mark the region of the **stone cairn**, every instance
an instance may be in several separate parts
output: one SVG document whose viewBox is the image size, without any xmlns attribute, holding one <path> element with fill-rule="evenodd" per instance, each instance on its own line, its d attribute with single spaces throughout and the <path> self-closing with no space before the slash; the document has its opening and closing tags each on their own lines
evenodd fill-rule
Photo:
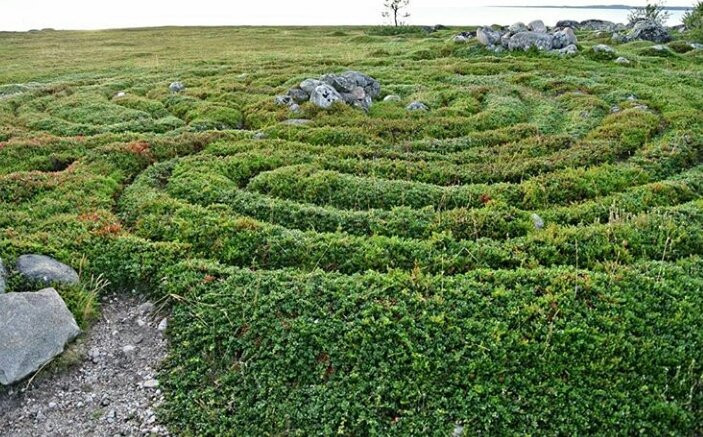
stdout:
<svg viewBox="0 0 703 437">
<path fill-rule="evenodd" d="M 357 71 L 347 71 L 340 74 L 326 74 L 317 79 L 309 78 L 304 80 L 297 86 L 292 88 L 284 95 L 276 96 L 275 101 L 276 105 L 287 106 L 294 112 L 300 112 L 300 104 L 308 101 L 317 106 L 324 109 L 331 107 L 335 102 L 341 102 L 368 111 L 372 104 L 374 99 L 380 95 L 381 89 L 380 83 L 375 79 Z"/>
</svg>

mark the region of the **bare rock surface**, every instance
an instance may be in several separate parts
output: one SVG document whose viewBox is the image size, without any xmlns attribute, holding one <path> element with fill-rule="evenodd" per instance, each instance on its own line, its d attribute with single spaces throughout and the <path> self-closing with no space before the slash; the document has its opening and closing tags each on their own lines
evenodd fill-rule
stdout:
<svg viewBox="0 0 703 437">
<path fill-rule="evenodd" d="M 0 384 L 7 385 L 17 382 L 39 369 L 55 357 L 63 352 L 65 345 L 79 334 L 80 330 L 73 316 L 56 290 L 51 287 L 43 290 L 35 292 L 8 293 L 0 296 Z"/>
<path fill-rule="evenodd" d="M 78 357 L 78 362 L 68 366 L 39 373 L 29 385 L 25 382 L 9 387 L 0 387 L 0 433 L 3 437 L 48 436 L 92 436 L 115 435 L 131 436 L 150 435 L 168 435 L 166 428 L 159 423 L 155 412 L 163 398 L 156 377 L 156 371 L 167 352 L 167 344 L 163 330 L 166 324 L 163 314 L 156 313 L 154 305 L 127 294 L 105 298 L 102 303 L 102 315 L 81 339 L 64 354 Z"/>
<path fill-rule="evenodd" d="M 46 284 L 57 283 L 71 285 L 79 283 L 79 275 L 73 268 L 54 259 L 45 255 L 31 254 L 23 255 L 18 258 L 16 268 L 20 275 L 24 276 L 27 280 L 35 282 L 41 282 Z"/>
</svg>

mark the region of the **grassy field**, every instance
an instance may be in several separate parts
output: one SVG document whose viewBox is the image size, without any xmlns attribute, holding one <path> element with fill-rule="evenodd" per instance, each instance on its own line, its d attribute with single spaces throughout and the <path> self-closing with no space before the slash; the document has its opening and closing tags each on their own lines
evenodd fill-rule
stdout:
<svg viewBox="0 0 703 437">
<path fill-rule="evenodd" d="M 700 435 L 703 428 L 703 51 L 690 51 L 678 40 L 662 53 L 642 41 L 613 47 L 633 63 L 623 67 L 589 49 L 606 40 L 581 33 L 582 54 L 567 58 L 535 53 L 492 54 L 475 45 L 450 43 L 455 30 L 393 34 L 377 28 L 164 28 L 86 32 L 0 33 L 0 255 L 8 266 L 22 253 L 39 251 L 81 268 L 84 278 L 104 276 L 114 291 L 136 288 L 173 306 L 170 355 L 159 379 L 168 399 L 160 414 L 176 435 L 449 435 L 463 425 L 464 435 Z M 368 114 L 342 105 L 325 111 L 305 105 L 297 116 L 274 104 L 273 97 L 306 78 L 349 69 L 360 70 L 382 81 L 382 95 L 399 94 L 403 102 L 376 102 Z M 86 325 L 95 311 L 94 296 L 84 289 L 61 290 L 78 319 Z M 428 113 L 407 112 L 404 105 L 418 99 L 430 106 Z M 167 85 L 176 79 L 188 86 L 184 94 L 171 95 Z M 287 118 L 311 118 L 306 127 L 281 124 Z"/>
</svg>

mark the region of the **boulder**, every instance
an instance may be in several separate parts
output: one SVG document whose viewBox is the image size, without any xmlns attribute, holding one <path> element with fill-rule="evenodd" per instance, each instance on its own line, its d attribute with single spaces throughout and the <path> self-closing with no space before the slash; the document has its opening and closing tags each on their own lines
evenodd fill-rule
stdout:
<svg viewBox="0 0 703 437">
<path fill-rule="evenodd" d="M 557 22 L 555 27 L 559 29 L 567 28 L 568 27 L 573 29 L 577 29 L 580 27 L 580 23 L 578 21 L 572 20 L 561 20 Z"/>
<path fill-rule="evenodd" d="M 480 44 L 485 46 L 490 47 L 494 46 L 500 42 L 502 34 L 499 32 L 486 27 L 479 27 L 476 32 L 476 37 Z"/>
<path fill-rule="evenodd" d="M 616 33 L 618 32 L 612 34 L 611 39 L 612 42 L 618 44 L 624 43 L 628 41 L 626 35 L 621 34 L 622 33 Z"/>
<path fill-rule="evenodd" d="M 690 45 L 693 50 L 703 50 L 703 44 L 693 42 L 695 43 L 691 43 Z"/>
<path fill-rule="evenodd" d="M 364 88 L 360 86 L 356 86 L 351 92 L 341 94 L 343 101 L 348 104 L 353 106 L 358 107 L 366 111 L 371 107 L 372 101 L 371 97 L 367 94 Z"/>
<path fill-rule="evenodd" d="M 631 62 L 630 60 L 626 58 L 621 56 L 614 60 L 614 62 L 618 64 L 625 65 L 630 64 Z"/>
<path fill-rule="evenodd" d="M 554 37 L 550 34 L 531 31 L 527 32 L 522 32 L 512 36 L 509 41 L 509 50 L 522 50 L 526 51 L 535 46 L 539 51 L 547 51 L 552 49 Z"/>
<path fill-rule="evenodd" d="M 583 21 L 579 24 L 577 28 L 581 30 L 598 31 L 614 32 L 622 29 L 625 26 L 618 25 L 615 23 L 605 20 L 591 19 Z"/>
<path fill-rule="evenodd" d="M 469 40 L 470 39 L 465 36 L 460 34 L 453 37 L 453 42 L 456 43 L 465 43 L 469 41 Z"/>
<path fill-rule="evenodd" d="M 312 94 L 313 90 L 318 86 L 322 84 L 323 83 L 319 80 L 313 79 L 306 79 L 300 83 L 299 88 L 300 88 L 309 95 Z"/>
<path fill-rule="evenodd" d="M 576 45 L 578 41 L 575 33 L 572 28 L 567 27 L 554 33 L 553 49 L 560 49 L 566 47 L 570 45 Z"/>
<path fill-rule="evenodd" d="M 18 258 L 16 266 L 18 273 L 30 282 L 38 282 L 46 284 L 58 284 L 73 285 L 79 283 L 79 277 L 76 271 L 71 267 L 62 263 L 50 257 L 42 255 L 31 254 L 29 255 L 23 255 Z"/>
<path fill-rule="evenodd" d="M 372 99 L 377 97 L 380 93 L 381 88 L 380 83 L 375 79 L 369 76 L 357 71 L 347 71 L 338 76 L 343 78 L 347 81 L 353 83 L 352 89 L 358 86 L 363 88 L 364 90 Z"/>
<path fill-rule="evenodd" d="M 382 100 L 385 102 L 400 102 L 401 100 L 400 96 L 391 94 L 392 95 L 388 95 Z"/>
<path fill-rule="evenodd" d="M 555 50 L 562 56 L 568 56 L 577 54 L 579 51 L 577 46 L 573 44 L 572 44 L 560 49 Z"/>
<path fill-rule="evenodd" d="M 500 46 L 505 49 L 508 49 L 509 47 L 509 42 L 513 34 L 508 32 L 508 33 L 503 34 L 500 41 Z"/>
<path fill-rule="evenodd" d="M 527 27 L 529 31 L 540 33 L 546 33 L 547 29 L 543 21 L 541 20 L 535 20 L 529 23 L 528 23 Z"/>
<path fill-rule="evenodd" d="M 608 54 L 615 54 L 615 50 L 611 47 L 607 45 L 603 44 L 599 44 L 592 47 L 593 52 L 597 53 Z"/>
<path fill-rule="evenodd" d="M 292 98 L 288 95 L 279 95 L 281 96 L 276 96 L 274 100 L 274 103 L 279 106 L 291 106 L 294 102 Z"/>
<path fill-rule="evenodd" d="M 529 30 L 527 26 L 522 22 L 518 22 L 509 26 L 508 31 L 512 34 L 514 34 L 527 31 Z"/>
<path fill-rule="evenodd" d="M 52 287 L 36 292 L 10 293 L 0 295 L 0 384 L 7 385 L 17 382 L 39 369 L 63 351 L 66 344 L 80 334 L 80 330 L 74 318 L 57 292 Z"/>
<path fill-rule="evenodd" d="M 177 81 L 173 82 L 169 85 L 169 90 L 174 93 L 179 93 L 185 90 L 185 86 L 182 82 Z"/>
<path fill-rule="evenodd" d="M 321 77 L 321 81 L 331 86 L 340 93 L 348 93 L 352 91 L 357 85 L 355 81 L 345 76 L 341 75 L 332 74 L 328 74 Z"/>
<path fill-rule="evenodd" d="M 324 109 L 331 107 L 334 103 L 339 101 L 343 101 L 342 97 L 336 89 L 327 83 L 324 83 L 319 85 L 315 88 L 311 94 L 310 101 L 317 106 Z"/>
<path fill-rule="evenodd" d="M 311 95 L 300 87 L 295 87 L 288 90 L 287 95 L 296 103 L 302 103 L 308 101 Z"/>
<path fill-rule="evenodd" d="M 0 259 L 0 294 L 1 294 L 5 293 L 6 287 L 6 280 L 7 272 L 2 261 L 2 259 Z"/>
<path fill-rule="evenodd" d="M 427 111 L 430 109 L 423 103 L 418 101 L 414 101 L 412 102 L 405 107 L 409 111 Z"/>
<path fill-rule="evenodd" d="M 630 32 L 625 37 L 628 41 L 643 40 L 651 41 L 657 43 L 665 43 L 671 41 L 671 36 L 666 28 L 652 20 L 639 20 L 634 26 Z"/>
</svg>

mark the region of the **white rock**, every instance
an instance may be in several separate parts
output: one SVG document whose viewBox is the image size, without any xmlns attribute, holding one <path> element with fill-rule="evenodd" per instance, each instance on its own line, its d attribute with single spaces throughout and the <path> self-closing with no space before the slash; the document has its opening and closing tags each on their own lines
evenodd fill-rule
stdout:
<svg viewBox="0 0 703 437">
<path fill-rule="evenodd" d="M 535 20 L 529 23 L 528 22 L 527 28 L 532 31 L 534 32 L 541 33 L 546 33 L 547 29 L 543 21 L 541 20 Z"/>
<path fill-rule="evenodd" d="M 160 385 L 159 384 L 158 380 L 154 379 L 149 379 L 143 382 L 143 387 L 146 388 L 153 389 L 151 388 L 156 388 Z"/>
<path fill-rule="evenodd" d="M 342 97 L 337 90 L 334 89 L 330 84 L 322 83 L 313 90 L 311 94 L 310 101 L 317 106 L 324 109 L 331 107 L 335 102 L 343 101 Z"/>
<path fill-rule="evenodd" d="M 160 322 L 157 328 L 158 330 L 163 332 L 164 331 L 167 329 L 168 325 L 168 320 L 167 318 L 163 318 Z"/>
</svg>

